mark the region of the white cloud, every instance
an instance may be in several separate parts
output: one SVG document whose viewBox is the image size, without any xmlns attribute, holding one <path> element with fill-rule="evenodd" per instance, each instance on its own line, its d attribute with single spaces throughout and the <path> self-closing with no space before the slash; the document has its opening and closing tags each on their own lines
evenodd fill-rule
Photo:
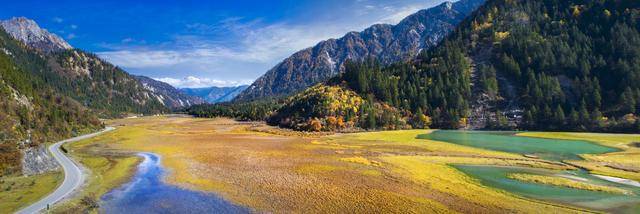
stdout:
<svg viewBox="0 0 640 214">
<path fill-rule="evenodd" d="M 71 29 L 76 29 L 79 27 L 77 25 L 73 24 L 69 26 Z"/>
<path fill-rule="evenodd" d="M 67 35 L 66 38 L 66 39 L 70 40 L 78 37 L 77 36 L 77 35 L 73 33 L 71 33 Z"/>
<path fill-rule="evenodd" d="M 180 53 L 175 51 L 149 50 L 124 50 L 122 51 L 101 52 L 97 54 L 99 55 L 107 60 L 112 63 L 122 67 L 131 68 L 145 68 L 166 66 L 175 65 L 183 62 L 187 59 Z"/>
<path fill-rule="evenodd" d="M 408 16 L 424 8 L 420 6 L 414 5 L 412 6 L 407 6 L 399 8 L 389 7 L 389 6 L 382 8 L 385 10 L 389 11 L 391 14 L 384 17 L 377 22 L 381 23 L 396 24 L 398 23 Z"/>
<path fill-rule="evenodd" d="M 135 72 L 152 76 L 161 76 L 163 80 L 175 85 L 196 85 L 227 84 L 220 80 L 208 79 L 203 77 L 211 77 L 239 82 L 243 79 L 255 79 L 282 60 L 295 52 L 314 45 L 323 40 L 340 37 L 350 31 L 360 31 L 374 23 L 384 23 L 395 24 L 410 14 L 442 0 L 415 1 L 411 3 L 406 2 L 368 1 L 363 0 L 353 16 L 330 16 L 302 21 L 296 20 L 285 20 L 274 23 L 266 23 L 260 18 L 249 20 L 239 17 L 230 17 L 214 24 L 191 23 L 185 25 L 185 32 L 173 36 L 173 40 L 157 44 L 146 44 L 144 40 L 128 38 L 123 39 L 117 43 L 103 45 L 110 51 L 98 52 L 100 56 L 112 63 Z M 189 81 L 188 77 L 198 76 L 200 81 Z"/>
<path fill-rule="evenodd" d="M 62 23 L 64 20 L 62 18 L 58 17 L 54 17 L 52 20 L 57 23 Z"/>
<path fill-rule="evenodd" d="M 129 43 L 134 41 L 134 39 L 129 37 L 130 38 L 125 38 L 120 41 L 123 43 Z"/>
<path fill-rule="evenodd" d="M 98 54 L 110 62 L 125 68 L 154 68 L 166 66 L 173 66 L 188 63 L 215 65 L 216 63 L 239 62 L 275 65 L 279 61 L 298 50 L 315 45 L 319 41 L 342 34 L 344 30 L 335 30 L 330 27 L 323 27 L 324 31 L 312 26 L 277 24 L 254 28 L 247 25 L 238 24 L 229 27 L 228 31 L 239 36 L 235 46 L 224 43 L 218 43 L 204 39 L 199 36 L 177 36 L 172 48 L 143 46 L 113 46 L 123 50 L 99 52 Z M 130 43 L 135 40 L 126 37 L 121 43 Z"/>
<path fill-rule="evenodd" d="M 192 76 L 187 77 L 182 79 L 178 79 L 169 77 L 159 78 L 153 78 L 156 80 L 164 82 L 169 84 L 177 88 L 199 88 L 215 86 L 221 87 L 232 86 L 236 86 L 246 84 L 250 84 L 252 80 L 235 81 L 219 80 L 207 78 L 200 78 Z"/>
</svg>

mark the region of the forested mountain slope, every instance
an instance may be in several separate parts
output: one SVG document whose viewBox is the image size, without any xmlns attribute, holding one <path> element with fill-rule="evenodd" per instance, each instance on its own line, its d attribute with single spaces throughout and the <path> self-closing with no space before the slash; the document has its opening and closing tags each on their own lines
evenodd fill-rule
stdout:
<svg viewBox="0 0 640 214">
<path fill-rule="evenodd" d="M 383 68 L 383 64 L 372 60 L 347 66 L 346 73 L 330 82 L 353 90 L 363 97 L 371 96 L 378 100 L 405 111 L 402 118 L 386 117 L 376 117 L 378 126 L 395 123 L 387 120 L 415 120 L 416 115 L 424 115 L 430 118 L 434 128 L 462 128 L 477 124 L 474 128 L 511 129 L 576 130 L 622 132 L 640 132 L 640 120 L 633 114 L 638 113 L 640 94 L 640 2 L 632 0 L 613 0 L 593 1 L 571 0 L 489 0 L 456 28 L 454 32 L 436 47 L 424 52 L 412 62 L 397 64 Z"/>
<path fill-rule="evenodd" d="M 33 59 L 42 57 L 28 50 L 23 44 L 13 39 L 0 28 L 0 170 L 0 175 L 14 173 L 19 171 L 22 157 L 20 150 L 36 146 L 45 142 L 50 142 L 71 136 L 92 131 L 101 128 L 102 124 L 97 118 L 95 114 L 73 99 L 58 93 L 48 82 L 42 71 L 43 61 Z M 17 59 L 23 59 L 20 64 Z"/>
<path fill-rule="evenodd" d="M 375 58 L 385 65 L 414 58 L 421 50 L 428 49 L 436 44 L 454 29 L 456 25 L 472 12 L 476 7 L 482 4 L 485 0 L 461 0 L 454 3 L 447 2 L 433 8 L 422 10 L 407 17 L 396 25 L 380 24 L 374 25 L 361 32 L 351 32 L 338 39 L 330 39 L 319 43 L 313 47 L 299 51 L 281 62 L 258 79 L 247 89 L 240 94 L 235 100 L 240 101 L 247 101 L 267 97 L 286 95 L 306 88 L 335 76 L 344 71 L 344 63 L 348 60 L 361 60 L 371 57 Z"/>
<path fill-rule="evenodd" d="M 136 79 L 121 69 L 101 59 L 93 54 L 72 48 L 69 44 L 57 36 L 41 28 L 32 20 L 23 17 L 2 21 L 2 27 L 10 36 L 24 44 L 20 46 L 4 48 L 11 52 L 29 52 L 23 56 L 17 56 L 13 59 L 16 65 L 29 65 L 25 70 L 36 72 L 57 92 L 75 99 L 83 105 L 92 109 L 102 117 L 114 117 L 129 113 L 140 113 L 153 114 L 168 111 L 161 101 L 160 96 L 147 89 Z"/>
<path fill-rule="evenodd" d="M 84 105 L 92 109 L 102 117 L 115 117 L 130 113 L 156 114 L 168 111 L 157 95 L 143 86 L 142 84 L 131 75 L 119 68 L 99 58 L 93 54 L 84 52 L 80 50 L 73 49 L 61 52 L 57 52 L 44 57 L 47 68 L 50 68 L 49 73 L 45 70 L 48 82 L 50 84 L 60 92 L 73 98 Z"/>
</svg>

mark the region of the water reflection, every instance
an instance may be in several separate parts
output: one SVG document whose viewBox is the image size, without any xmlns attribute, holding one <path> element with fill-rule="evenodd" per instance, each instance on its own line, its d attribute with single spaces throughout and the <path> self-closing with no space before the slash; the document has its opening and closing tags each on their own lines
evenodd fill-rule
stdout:
<svg viewBox="0 0 640 214">
<path fill-rule="evenodd" d="M 101 208 L 104 213 L 249 213 L 250 209 L 235 205 L 213 194 L 209 193 L 188 190 L 166 184 L 162 180 L 164 172 L 160 164 L 160 157 L 151 153 L 139 153 L 145 159 L 138 167 L 136 174 L 132 181 L 104 195 L 101 202 Z"/>
</svg>

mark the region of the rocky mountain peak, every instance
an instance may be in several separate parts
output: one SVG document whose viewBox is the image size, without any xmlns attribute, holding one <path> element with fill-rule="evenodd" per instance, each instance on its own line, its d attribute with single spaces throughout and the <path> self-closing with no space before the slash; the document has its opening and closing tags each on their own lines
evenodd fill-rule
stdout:
<svg viewBox="0 0 640 214">
<path fill-rule="evenodd" d="M 0 25 L 5 29 L 5 31 L 15 39 L 20 41 L 27 45 L 40 51 L 48 53 L 51 52 L 55 52 L 63 50 L 72 49 L 73 47 L 61 38 L 58 36 L 43 29 L 33 20 L 23 17 L 15 17 L 8 20 L 4 20 L 0 21 Z"/>
<path fill-rule="evenodd" d="M 322 41 L 313 47 L 307 48 L 293 54 L 271 69 L 258 79 L 246 90 L 239 95 L 236 100 L 245 101 L 259 99 L 270 96 L 278 96 L 290 94 L 337 75 L 344 71 L 344 63 L 349 60 L 362 60 L 372 57 L 386 65 L 410 59 L 414 57 L 422 50 L 428 49 L 436 44 L 453 30 L 458 23 L 484 2 L 484 0 L 459 0 L 454 3 L 446 2 L 432 8 L 421 10 L 407 17 L 396 25 L 382 24 L 375 24 L 361 32 L 350 32 L 339 38 Z"/>
</svg>

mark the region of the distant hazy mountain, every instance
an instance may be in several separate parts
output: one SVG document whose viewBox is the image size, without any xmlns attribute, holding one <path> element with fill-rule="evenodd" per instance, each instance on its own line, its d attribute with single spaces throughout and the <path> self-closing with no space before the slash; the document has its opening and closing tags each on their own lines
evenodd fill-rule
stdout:
<svg viewBox="0 0 640 214">
<path fill-rule="evenodd" d="M 315 46 L 299 51 L 283 61 L 267 72 L 253 83 L 249 88 L 241 93 L 236 99 L 246 101 L 268 96 L 275 96 L 289 94 L 330 78 L 344 71 L 344 63 L 348 60 L 362 60 L 369 57 L 378 58 L 384 65 L 413 58 L 420 50 L 432 47 L 454 29 L 457 24 L 485 1 L 483 0 L 462 0 L 454 3 L 447 2 L 433 8 L 422 10 L 406 18 L 396 25 L 380 24 L 374 25 L 361 32 L 351 32 L 338 39 L 330 39 L 319 43 Z"/>
<path fill-rule="evenodd" d="M 183 92 L 164 82 L 158 81 L 148 77 L 142 76 L 133 76 L 142 83 L 144 87 L 154 93 L 159 100 L 166 106 L 170 108 L 175 109 L 179 108 L 186 107 L 196 104 L 201 104 L 205 103 L 205 100 L 199 97 L 188 95 Z"/>
<path fill-rule="evenodd" d="M 247 85 L 240 85 L 242 86 L 228 87 L 219 87 L 197 88 L 184 88 L 179 90 L 189 95 L 199 97 L 205 100 L 209 103 L 216 103 L 230 101 L 248 87 Z"/>
<path fill-rule="evenodd" d="M 46 52 L 51 52 L 72 49 L 72 46 L 56 35 L 51 33 L 44 29 L 41 29 L 35 21 L 22 17 L 13 17 L 15 18 L 0 21 L 0 25 L 14 38 L 33 48 Z"/>
</svg>

